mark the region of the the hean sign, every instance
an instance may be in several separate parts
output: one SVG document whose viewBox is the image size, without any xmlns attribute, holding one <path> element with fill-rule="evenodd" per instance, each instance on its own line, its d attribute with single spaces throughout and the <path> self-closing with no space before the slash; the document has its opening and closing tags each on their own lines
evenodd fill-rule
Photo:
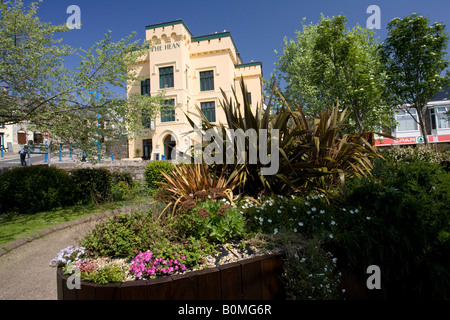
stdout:
<svg viewBox="0 0 450 320">
<path fill-rule="evenodd" d="M 169 50 L 174 49 L 180 48 L 180 44 L 179 42 L 171 44 L 171 43 L 168 44 L 155 46 L 150 48 L 150 51 L 153 52 Z"/>
</svg>

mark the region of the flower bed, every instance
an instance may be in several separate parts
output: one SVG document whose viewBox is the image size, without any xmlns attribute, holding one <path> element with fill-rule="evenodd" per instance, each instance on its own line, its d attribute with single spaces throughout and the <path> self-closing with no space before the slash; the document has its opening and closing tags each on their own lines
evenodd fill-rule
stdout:
<svg viewBox="0 0 450 320">
<path fill-rule="evenodd" d="M 57 270 L 57 287 L 59 300 L 196 300 L 264 300 L 285 299 L 285 292 L 281 278 L 283 261 L 285 257 L 284 253 L 273 253 L 222 265 L 211 268 L 167 276 L 158 277 L 154 279 L 129 281 L 105 284 L 96 284 L 92 282 L 80 281 L 80 289 L 69 289 L 67 281 L 71 282 L 73 278 L 68 275 L 64 275 L 61 266 Z"/>
</svg>

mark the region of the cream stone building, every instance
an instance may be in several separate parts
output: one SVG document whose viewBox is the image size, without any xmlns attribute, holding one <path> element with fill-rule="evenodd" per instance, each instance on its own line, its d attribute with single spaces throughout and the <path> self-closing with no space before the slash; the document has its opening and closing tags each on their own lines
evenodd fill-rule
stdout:
<svg viewBox="0 0 450 320">
<path fill-rule="evenodd" d="M 243 78 L 248 89 L 252 108 L 254 110 L 262 105 L 262 64 L 258 62 L 243 63 L 235 43 L 230 33 L 225 31 L 201 36 L 194 36 L 182 20 L 168 22 L 150 25 L 146 27 L 146 39 L 149 44 L 149 50 L 138 69 L 139 75 L 145 78 L 140 87 L 136 86 L 129 88 L 128 94 L 137 93 L 154 95 L 165 89 L 165 101 L 167 106 L 162 108 L 159 116 L 155 119 L 147 119 L 146 124 L 148 131 L 145 136 L 135 136 L 129 141 L 128 154 L 129 158 L 142 158 L 146 160 L 171 160 L 173 154 L 177 156 L 189 150 L 192 145 L 200 138 L 194 133 L 187 134 L 193 129 L 184 114 L 198 113 L 196 107 L 197 105 L 212 123 L 226 123 L 225 116 L 220 104 L 223 99 L 221 89 L 231 98 L 233 87 L 242 106 L 243 99 L 240 87 L 240 79 Z M 201 128 L 201 117 L 191 116 L 196 122 Z M 171 152 L 175 148 L 176 152 Z"/>
</svg>

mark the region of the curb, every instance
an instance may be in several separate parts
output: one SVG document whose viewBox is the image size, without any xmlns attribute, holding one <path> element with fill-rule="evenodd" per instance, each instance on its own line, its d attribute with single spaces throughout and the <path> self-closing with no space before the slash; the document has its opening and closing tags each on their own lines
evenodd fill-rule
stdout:
<svg viewBox="0 0 450 320">
<path fill-rule="evenodd" d="M 0 247 L 0 257 L 8 253 L 17 248 L 33 241 L 34 240 L 41 238 L 51 233 L 92 221 L 99 220 L 119 214 L 124 212 L 131 211 L 138 208 L 142 207 L 142 205 L 136 205 L 138 206 L 127 207 L 104 212 L 97 214 L 80 218 L 70 221 L 65 222 L 60 224 L 37 231 L 31 234 L 21 238 L 5 244 Z"/>
</svg>

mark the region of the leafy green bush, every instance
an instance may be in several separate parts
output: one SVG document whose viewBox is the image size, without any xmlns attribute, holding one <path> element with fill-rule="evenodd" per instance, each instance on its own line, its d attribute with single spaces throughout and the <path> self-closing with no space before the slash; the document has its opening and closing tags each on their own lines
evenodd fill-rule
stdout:
<svg viewBox="0 0 450 320">
<path fill-rule="evenodd" d="M 127 268 L 125 266 L 117 264 L 106 264 L 100 268 L 98 268 L 93 272 L 85 271 L 81 272 L 81 278 L 84 280 L 91 281 L 95 283 L 101 284 L 114 283 L 123 282 L 126 277 Z"/>
<path fill-rule="evenodd" d="M 111 179 L 113 184 L 116 184 L 120 182 L 124 182 L 131 186 L 134 184 L 134 181 L 132 176 L 130 172 L 121 172 L 113 171 L 115 172 L 111 172 Z"/>
<path fill-rule="evenodd" d="M 27 214 L 50 210 L 54 208 L 73 205 L 77 203 L 80 195 L 80 190 L 71 178 L 68 173 L 61 169 L 45 166 L 31 166 L 27 167 L 17 167 L 4 172 L 0 176 L 0 212 L 9 212 L 14 211 Z"/>
<path fill-rule="evenodd" d="M 320 236 L 324 238 L 332 238 L 333 236 L 330 231 L 335 222 L 334 216 L 337 209 L 329 204 L 325 197 L 321 195 L 312 195 L 304 197 L 287 197 L 280 195 L 259 200 L 260 204 L 250 201 L 246 201 L 241 205 L 241 209 L 245 211 L 248 218 L 247 225 L 249 231 L 268 234 L 276 234 L 282 229 L 295 233 L 299 233 L 308 238 L 316 236 Z"/>
<path fill-rule="evenodd" d="M 144 175 L 145 181 L 146 181 L 149 187 L 157 189 L 160 185 L 156 182 L 161 182 L 164 178 L 161 172 L 170 172 L 173 168 L 173 167 L 172 163 L 165 161 L 153 161 L 146 165 Z"/>
<path fill-rule="evenodd" d="M 168 238 L 168 232 L 155 223 L 151 215 L 146 213 L 137 212 L 130 214 L 123 213 L 117 216 L 111 217 L 104 222 L 96 225 L 94 229 L 81 240 L 81 245 L 86 248 L 86 254 L 96 257 L 102 256 L 106 256 L 114 258 L 121 257 L 127 257 L 131 258 L 142 252 L 149 250 L 155 251 L 154 247 Z"/>
<path fill-rule="evenodd" d="M 354 180 L 349 186 L 348 203 L 360 207 L 360 212 L 356 214 L 343 213 L 336 217 L 335 241 L 344 260 L 348 262 L 352 269 L 362 274 L 369 265 L 378 265 L 381 269 L 383 280 L 382 292 L 385 297 L 400 297 L 449 299 L 450 295 L 450 257 L 446 253 L 450 247 L 449 235 L 450 229 L 450 212 L 448 206 L 450 202 L 450 174 L 445 172 L 440 165 L 423 161 L 416 160 L 409 162 L 400 162 L 395 165 L 378 164 L 383 167 L 375 178 Z"/>
<path fill-rule="evenodd" d="M 396 163 L 404 161 L 408 162 L 419 161 L 423 161 L 440 164 L 450 161 L 450 151 L 440 151 L 436 152 L 434 148 L 423 145 L 419 145 L 415 147 L 408 146 L 404 147 L 396 146 L 390 147 L 384 150 L 382 154 L 389 162 Z"/>
<path fill-rule="evenodd" d="M 201 259 L 214 251 L 214 247 L 202 238 L 196 238 L 190 237 L 184 238 L 180 237 L 175 228 L 170 224 L 155 220 L 152 216 L 151 212 L 147 213 L 135 212 L 134 213 L 124 214 L 109 218 L 104 222 L 97 225 L 93 231 L 88 234 L 80 241 L 80 245 L 85 248 L 85 255 L 93 257 L 105 256 L 113 258 L 118 258 L 122 257 L 133 258 L 140 252 L 151 251 L 157 256 L 164 259 L 171 259 L 175 253 L 186 257 L 183 263 L 188 267 L 195 266 Z"/>
<path fill-rule="evenodd" d="M 244 232 L 245 219 L 241 213 L 233 206 L 222 201 L 208 200 L 204 202 L 199 202 L 193 210 L 194 218 L 197 223 L 197 232 L 199 236 L 204 237 L 215 243 L 224 243 L 234 238 L 242 236 Z"/>
<path fill-rule="evenodd" d="M 287 299 L 298 300 L 332 300 L 340 298 L 339 285 L 340 283 L 339 274 L 336 270 L 337 260 L 331 253 L 326 251 L 318 238 L 306 239 L 300 244 L 292 248 L 283 264 L 283 279 L 286 287 Z M 289 244 L 285 240 L 284 247 Z"/>
<path fill-rule="evenodd" d="M 121 201 L 129 199 L 132 196 L 133 192 L 133 188 L 125 181 L 121 181 L 112 184 L 111 191 L 112 197 L 114 201 Z"/>
<path fill-rule="evenodd" d="M 85 202 L 89 202 L 91 200 L 97 202 L 102 202 L 106 200 L 110 199 L 112 183 L 112 175 L 107 169 L 101 168 L 82 168 L 71 171 L 71 176 L 73 180 L 78 186 L 82 192 L 82 197 Z"/>
</svg>

